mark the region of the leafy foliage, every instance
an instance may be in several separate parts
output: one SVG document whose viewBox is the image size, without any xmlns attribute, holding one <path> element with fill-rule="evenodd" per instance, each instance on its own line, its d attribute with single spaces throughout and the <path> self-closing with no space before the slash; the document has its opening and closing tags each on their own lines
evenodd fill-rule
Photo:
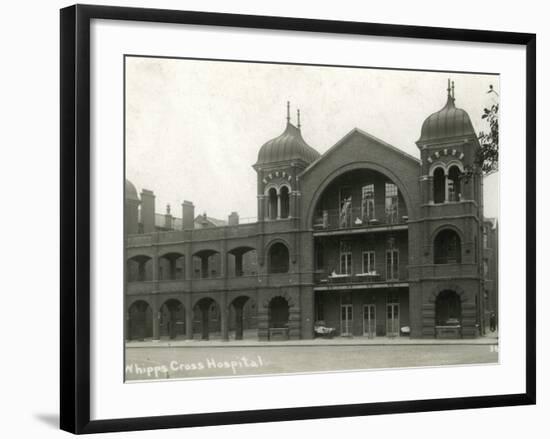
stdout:
<svg viewBox="0 0 550 439">
<path fill-rule="evenodd" d="M 481 118 L 487 120 L 489 131 L 481 131 L 479 134 L 479 139 L 481 147 L 478 153 L 478 165 L 485 175 L 498 171 L 499 149 L 499 104 L 495 103 L 489 108 L 484 108 Z M 498 95 L 491 84 L 489 92 L 487 93 L 494 93 Z"/>
</svg>

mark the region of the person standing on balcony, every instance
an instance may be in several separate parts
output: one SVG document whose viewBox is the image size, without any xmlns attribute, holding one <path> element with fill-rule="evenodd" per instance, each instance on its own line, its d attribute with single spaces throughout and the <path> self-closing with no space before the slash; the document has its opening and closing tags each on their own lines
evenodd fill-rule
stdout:
<svg viewBox="0 0 550 439">
<path fill-rule="evenodd" d="M 342 206 L 340 213 L 340 227 L 342 228 L 347 227 L 349 226 L 349 222 L 351 218 L 351 198 L 346 198 L 343 203 Z"/>
</svg>

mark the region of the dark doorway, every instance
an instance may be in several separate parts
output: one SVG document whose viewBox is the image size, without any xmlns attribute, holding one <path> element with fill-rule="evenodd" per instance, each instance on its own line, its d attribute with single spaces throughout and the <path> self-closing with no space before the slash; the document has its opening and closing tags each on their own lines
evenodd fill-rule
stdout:
<svg viewBox="0 0 550 439">
<path fill-rule="evenodd" d="M 284 298 L 279 296 L 274 298 L 270 301 L 269 308 L 269 328 L 288 328 L 289 316 L 289 306 L 287 300 Z"/>
<path fill-rule="evenodd" d="M 128 340 L 144 340 L 145 338 L 149 338 L 153 336 L 153 315 L 152 310 L 148 303 L 142 300 L 138 300 L 131 305 L 128 312 Z"/>
<path fill-rule="evenodd" d="M 198 321 L 199 325 L 199 331 L 202 340 L 209 340 L 211 332 L 219 332 L 221 327 L 220 322 L 220 309 L 217 303 L 211 298 L 203 298 L 198 301 L 194 308 L 195 321 Z"/>
<path fill-rule="evenodd" d="M 244 329 L 248 329 L 248 326 L 250 326 L 250 315 L 245 316 L 245 307 L 248 315 L 250 312 L 250 306 L 246 306 L 250 304 L 250 300 L 248 296 L 240 296 L 235 299 L 231 302 L 232 310 L 232 318 L 230 324 L 234 328 L 235 334 L 235 340 L 242 340 L 243 338 Z"/>
<path fill-rule="evenodd" d="M 176 299 L 169 299 L 161 306 L 160 313 L 160 335 L 170 337 L 168 338 L 173 339 L 180 335 L 185 335 L 185 309 L 182 303 Z"/>
<path fill-rule="evenodd" d="M 449 290 L 445 290 L 440 292 L 436 300 L 436 325 L 440 326 L 459 325 L 461 324 L 461 305 L 460 296 L 455 291 Z"/>
</svg>

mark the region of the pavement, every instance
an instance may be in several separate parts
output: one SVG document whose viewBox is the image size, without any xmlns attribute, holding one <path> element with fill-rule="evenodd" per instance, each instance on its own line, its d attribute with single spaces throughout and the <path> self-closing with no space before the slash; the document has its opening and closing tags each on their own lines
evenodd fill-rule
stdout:
<svg viewBox="0 0 550 439">
<path fill-rule="evenodd" d="M 172 339 L 162 338 L 158 340 L 147 339 L 143 341 L 134 341 L 126 342 L 126 348 L 175 348 L 220 347 L 218 348 L 237 347 L 280 347 L 303 346 L 400 346 L 453 345 L 498 345 L 498 333 L 489 333 L 487 335 L 473 339 L 424 339 L 410 338 L 406 336 L 396 337 L 379 337 L 369 338 L 365 336 L 340 337 L 328 338 L 318 338 L 306 340 L 266 341 L 260 341 L 252 337 L 241 340 L 230 339 L 229 341 L 224 341 L 220 338 L 214 338 L 207 341 L 198 339 L 190 340 L 183 338 Z"/>
</svg>

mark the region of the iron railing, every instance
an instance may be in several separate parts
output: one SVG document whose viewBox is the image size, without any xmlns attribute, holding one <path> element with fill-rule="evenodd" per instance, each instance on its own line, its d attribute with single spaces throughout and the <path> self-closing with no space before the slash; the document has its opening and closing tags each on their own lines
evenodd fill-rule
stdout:
<svg viewBox="0 0 550 439">
<path fill-rule="evenodd" d="M 341 274 L 333 272 L 332 273 L 326 272 L 316 272 L 314 275 L 314 282 L 319 285 L 346 284 L 352 283 L 357 284 L 365 283 L 388 282 L 398 282 L 400 278 L 393 278 L 389 279 L 385 274 L 378 272 L 347 274 Z"/>
<path fill-rule="evenodd" d="M 361 207 L 354 207 L 346 209 L 329 209 L 321 211 L 314 217 L 313 226 L 314 230 L 327 230 L 342 229 L 363 228 L 381 226 L 401 225 L 406 224 L 408 220 L 408 216 L 404 215 L 400 215 L 397 209 L 386 210 L 381 216 L 375 215 L 368 215 Z"/>
</svg>

